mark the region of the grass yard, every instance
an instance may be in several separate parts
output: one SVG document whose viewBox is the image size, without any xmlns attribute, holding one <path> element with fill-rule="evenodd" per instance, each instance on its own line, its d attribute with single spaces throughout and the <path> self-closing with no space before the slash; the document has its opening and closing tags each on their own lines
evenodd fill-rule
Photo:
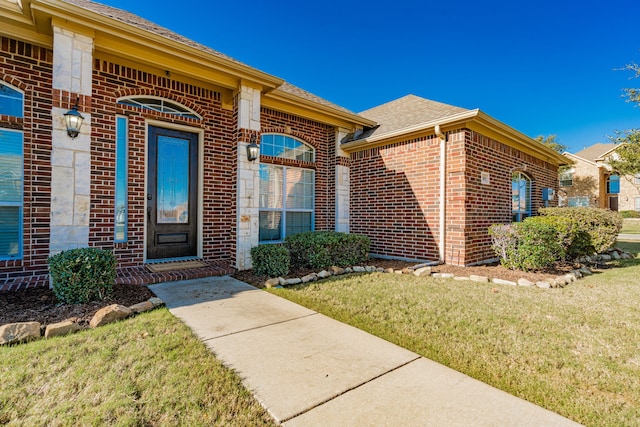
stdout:
<svg viewBox="0 0 640 427">
<path fill-rule="evenodd" d="M 306 286 L 269 290 L 274 293 L 378 336 L 588 426 L 640 426 L 640 260 L 636 259 L 622 262 L 623 268 L 612 269 L 574 283 L 563 289 L 540 289 L 376 273 L 334 278 Z M 619 244 L 635 253 L 640 252 L 640 242 Z"/>
<path fill-rule="evenodd" d="M 623 219 L 623 226 L 621 232 L 621 233 L 628 234 L 640 234 L 640 219 Z"/>
<path fill-rule="evenodd" d="M 193 425 L 274 426 L 272 419 L 240 382 L 236 374 L 223 366 L 189 330 L 164 308 L 110 325 L 64 337 L 59 337 L 11 347 L 0 347 L 0 425 L 17 426 L 64 426 L 87 425 L 158 426 Z"/>
</svg>

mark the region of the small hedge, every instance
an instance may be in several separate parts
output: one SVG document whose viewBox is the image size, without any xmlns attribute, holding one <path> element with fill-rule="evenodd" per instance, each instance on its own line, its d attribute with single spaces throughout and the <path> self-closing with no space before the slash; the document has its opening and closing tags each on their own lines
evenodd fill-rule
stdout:
<svg viewBox="0 0 640 427">
<path fill-rule="evenodd" d="M 253 268 L 255 274 L 261 276 L 275 277 L 284 276 L 289 273 L 290 261 L 289 252 L 286 247 L 279 245 L 264 244 L 251 248 L 251 253 Z"/>
<path fill-rule="evenodd" d="M 544 208 L 540 209 L 540 214 L 545 216 L 554 217 L 563 217 L 568 218 L 575 222 L 577 230 L 583 240 L 579 242 L 579 245 L 574 246 L 571 251 L 571 256 L 589 255 L 603 252 L 613 246 L 622 227 L 622 218 L 620 214 L 606 209 L 579 207 L 564 207 L 560 208 Z"/>
<path fill-rule="evenodd" d="M 63 303 L 72 304 L 84 303 L 96 300 L 103 300 L 112 294 L 116 276 L 116 257 L 112 252 L 95 248 L 80 248 L 61 252 L 48 258 L 49 271 L 53 280 L 53 290 L 57 298 Z"/>
<path fill-rule="evenodd" d="M 296 234 L 285 238 L 285 244 L 289 251 L 291 258 L 291 266 L 297 268 L 327 268 L 333 265 L 343 267 L 354 265 L 367 260 L 370 247 L 370 240 L 367 236 L 328 231 L 315 231 Z"/>
<path fill-rule="evenodd" d="M 494 250 L 499 257 L 502 265 L 511 269 L 518 269 L 527 271 L 538 270 L 548 267 L 558 260 L 564 258 L 566 253 L 562 242 L 570 237 L 571 223 L 564 221 L 550 221 L 546 218 L 534 217 L 527 219 L 521 223 L 506 225 L 498 224 L 490 227 L 489 232 L 492 238 Z"/>
</svg>

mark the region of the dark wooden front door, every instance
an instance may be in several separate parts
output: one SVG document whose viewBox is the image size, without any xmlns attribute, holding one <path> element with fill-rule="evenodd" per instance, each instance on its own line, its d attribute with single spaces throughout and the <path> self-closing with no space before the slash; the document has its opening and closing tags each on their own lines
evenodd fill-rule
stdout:
<svg viewBox="0 0 640 427">
<path fill-rule="evenodd" d="M 197 255 L 198 157 L 198 135 L 192 133 L 156 127 L 149 127 L 148 156 L 147 221 L 147 259 L 159 259 L 192 256 Z"/>
</svg>

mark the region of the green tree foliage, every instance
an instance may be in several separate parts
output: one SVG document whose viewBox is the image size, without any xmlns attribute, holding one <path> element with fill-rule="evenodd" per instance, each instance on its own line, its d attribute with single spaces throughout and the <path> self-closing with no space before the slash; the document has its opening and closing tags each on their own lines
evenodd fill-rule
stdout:
<svg viewBox="0 0 640 427">
<path fill-rule="evenodd" d="M 615 155 L 610 157 L 608 161 L 614 171 L 624 176 L 635 175 L 640 173 L 640 129 L 631 129 L 624 131 L 616 131 L 615 136 L 609 137 L 612 142 L 621 145 L 615 150 Z M 634 103 L 640 105 L 640 88 L 622 88 L 627 102 Z M 634 62 L 625 66 L 623 70 L 629 71 L 633 73 L 633 78 L 640 78 L 640 65 Z"/>
<path fill-rule="evenodd" d="M 535 138 L 535 140 L 552 149 L 560 153 L 562 153 L 566 151 L 568 147 L 562 144 L 558 141 L 557 135 L 554 134 L 546 136 L 540 135 Z"/>
</svg>

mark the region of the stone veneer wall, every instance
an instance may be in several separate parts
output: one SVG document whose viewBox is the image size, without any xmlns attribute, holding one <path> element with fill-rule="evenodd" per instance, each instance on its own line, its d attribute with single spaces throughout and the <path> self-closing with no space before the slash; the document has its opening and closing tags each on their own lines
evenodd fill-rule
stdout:
<svg viewBox="0 0 640 427">
<path fill-rule="evenodd" d="M 90 231 L 90 245 L 114 250 L 121 267 L 140 265 L 143 261 L 146 188 L 145 183 L 146 166 L 145 162 L 146 132 L 146 121 L 151 120 L 191 127 L 195 130 L 204 129 L 203 166 L 203 177 L 199 180 L 203 185 L 203 259 L 208 260 L 225 260 L 234 261 L 236 244 L 236 170 L 237 159 L 236 138 L 236 112 L 222 108 L 220 93 L 174 79 L 127 67 L 97 58 L 94 62 L 93 129 L 91 178 L 92 200 L 92 217 Z M 129 123 L 129 157 L 128 172 L 129 234 L 127 243 L 114 244 L 115 126 L 117 115 L 127 115 Z M 192 109 L 202 116 L 202 120 L 181 117 L 117 104 L 117 98 L 125 96 L 144 96 L 148 95 L 159 96 L 182 104 Z"/>
<path fill-rule="evenodd" d="M 0 281 L 25 276 L 48 274 L 46 260 L 49 254 L 49 248 L 51 192 L 51 148 L 52 110 L 53 104 L 51 91 L 53 54 L 51 50 L 5 37 L 0 37 L 0 80 L 24 92 L 24 115 L 23 119 L 0 115 L 0 128 L 22 129 L 24 137 L 24 186 L 23 259 L 0 261 Z"/>
<path fill-rule="evenodd" d="M 428 136 L 356 152 L 351 154 L 351 232 L 369 236 L 372 242 L 371 253 L 396 258 L 430 261 L 438 261 L 440 169 L 439 140 L 434 136 Z M 514 170 L 522 170 L 533 179 L 532 204 L 534 213 L 542 206 L 541 189 L 545 187 L 557 188 L 557 169 L 549 164 L 510 147 L 467 129 L 447 132 L 446 250 L 444 262 L 456 265 L 469 265 L 483 262 L 494 258 L 487 229 L 492 223 L 511 223 L 511 175 Z M 481 172 L 489 172 L 489 185 L 480 184 Z"/>
</svg>

